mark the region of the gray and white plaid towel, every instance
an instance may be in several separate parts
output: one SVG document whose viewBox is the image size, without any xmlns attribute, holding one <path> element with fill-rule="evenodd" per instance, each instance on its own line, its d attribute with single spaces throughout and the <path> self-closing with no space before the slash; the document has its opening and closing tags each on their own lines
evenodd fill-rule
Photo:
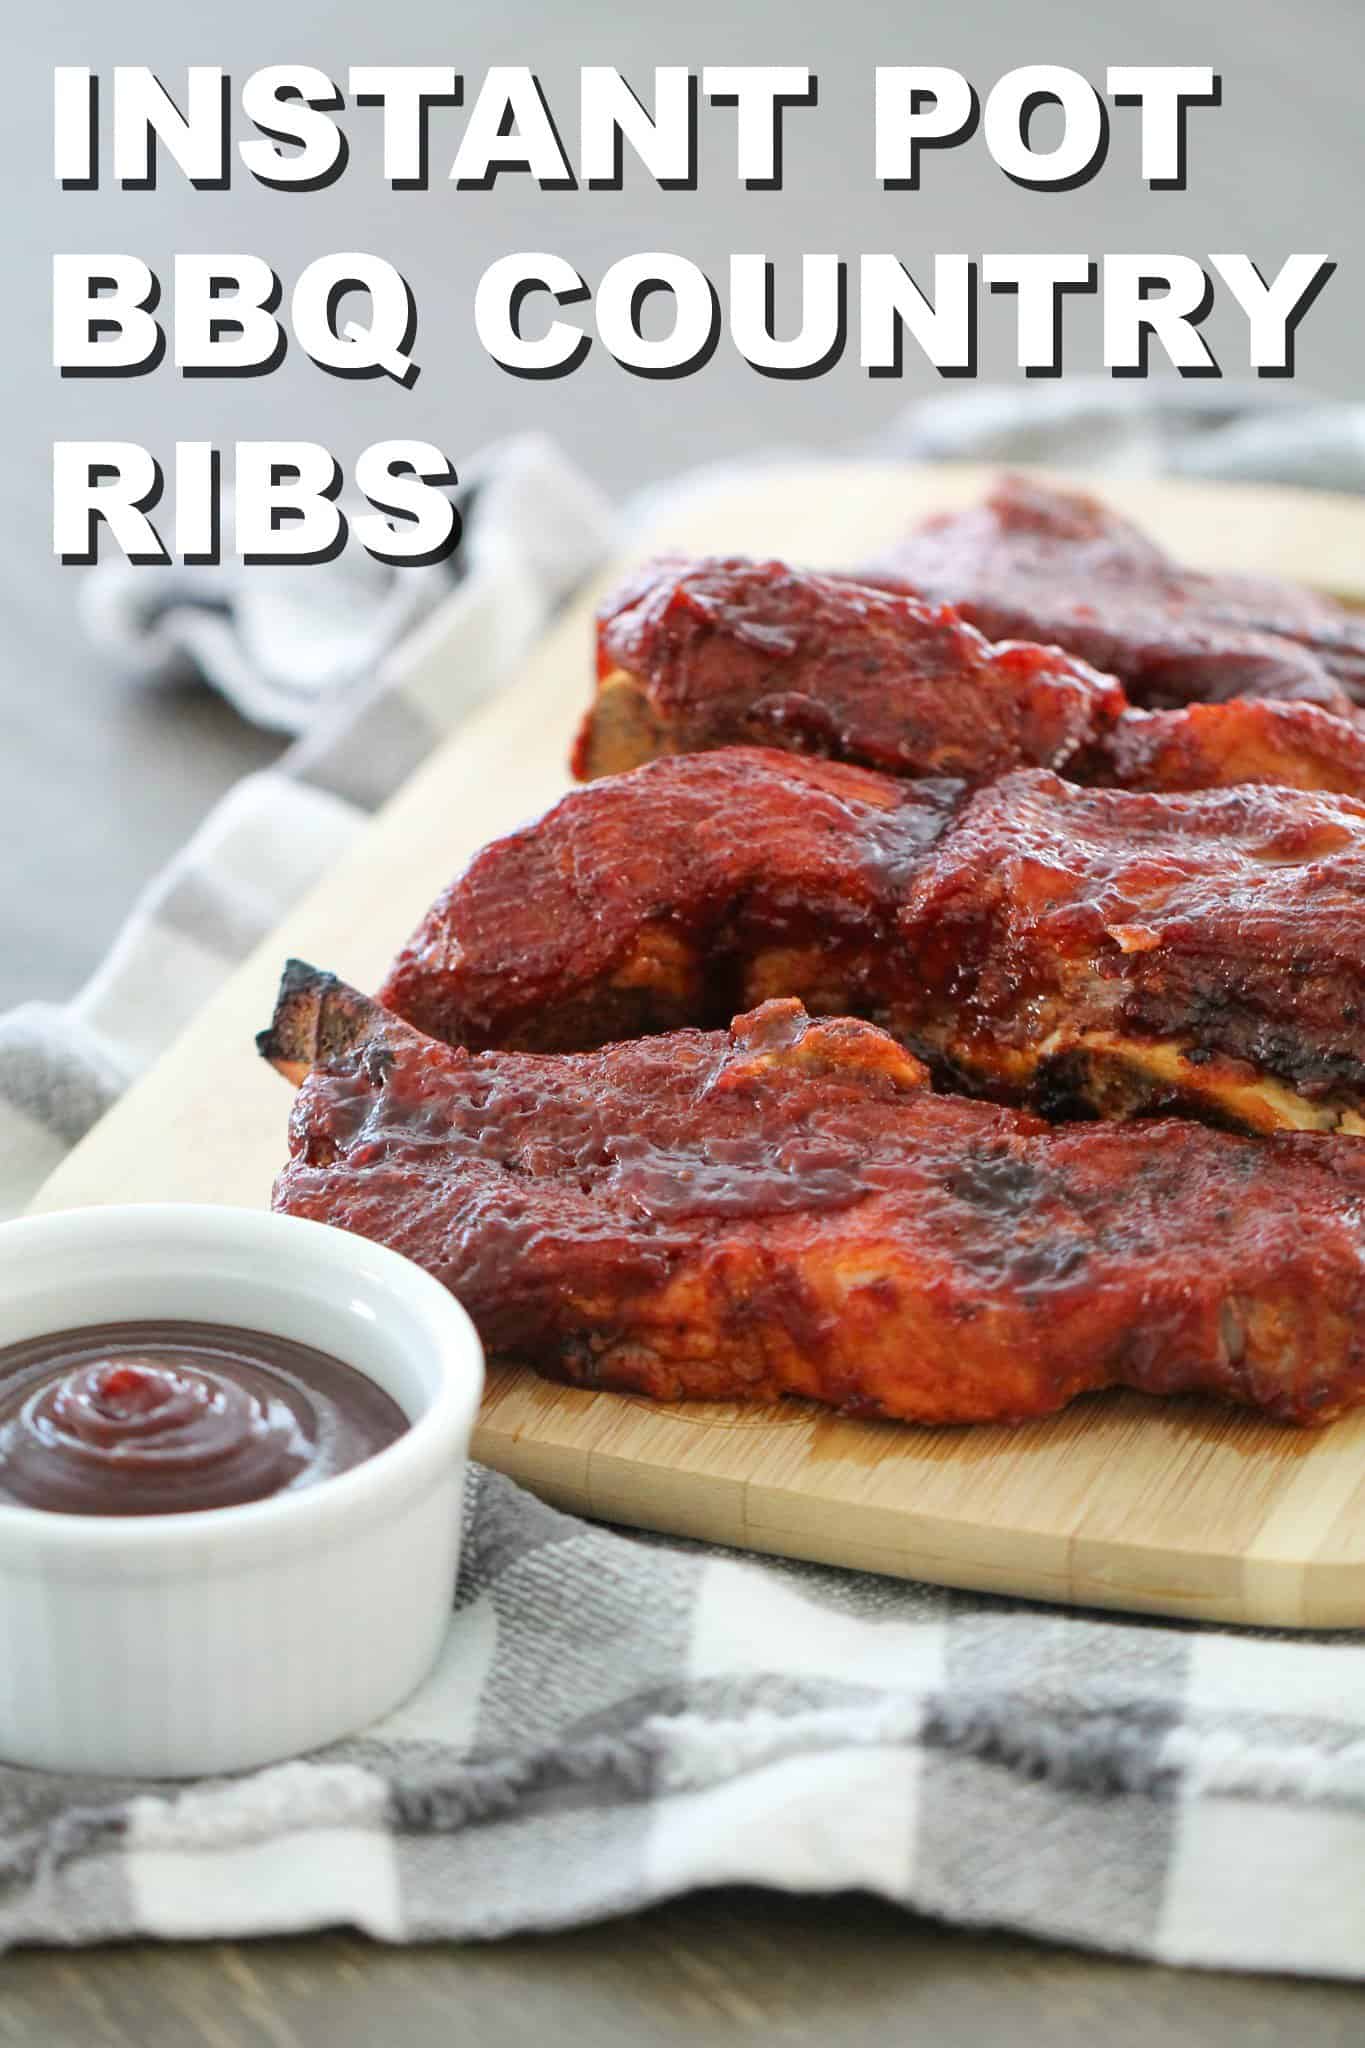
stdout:
<svg viewBox="0 0 1365 2048">
<path fill-rule="evenodd" d="M 388 1722 L 318 1755 L 243 1778 L 182 1788 L 52 1777 L 0 1767 L 0 1944 L 268 1934 L 350 1922 L 388 1940 L 491 1936 L 617 1914 L 695 1886 L 737 1881 L 810 1891 L 862 1886 L 925 1912 L 1179 1963 L 1365 1977 L 1365 1637 L 1283 1636 L 1117 1620 L 611 1533 L 555 1513 L 498 1476 L 472 1474 L 465 1551 L 444 1655 L 426 1686 Z M 182 1021 L 164 1012 L 170 987 L 201 1000 L 467 703 L 495 684 L 608 535 L 601 503 L 542 443 L 519 443 L 491 458 L 470 521 L 466 578 L 362 697 L 351 686 L 275 772 L 240 785 L 140 906 L 103 971 L 70 1009 L 30 1006 L 0 1023 L 0 1168 L 12 1209 Z M 1026 460 L 1033 419 L 980 393 L 912 421 L 897 446 Z M 1186 468 L 1203 440 L 1270 438 L 1273 474 L 1289 474 L 1290 416 L 1177 406 Z M 1149 461 L 1176 437 L 1171 412 L 1126 405 L 1099 437 L 1084 392 L 1073 421 L 1052 420 L 1070 462 L 1067 433 Z M 1300 480 L 1312 480 L 1325 434 L 1318 414 L 1305 415 Z M 1330 480 L 1344 479 L 1341 423 Z"/>
</svg>

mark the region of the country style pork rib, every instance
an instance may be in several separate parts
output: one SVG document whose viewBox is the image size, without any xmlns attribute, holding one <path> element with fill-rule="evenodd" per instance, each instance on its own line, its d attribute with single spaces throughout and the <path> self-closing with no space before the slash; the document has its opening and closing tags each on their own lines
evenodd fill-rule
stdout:
<svg viewBox="0 0 1365 2048">
<path fill-rule="evenodd" d="M 1019 1419 L 1052 1412 L 1084 1390 L 1122 1384 L 1157 1394 L 1204 1392 L 1296 1421 L 1325 1421 L 1365 1396 L 1365 1147 L 1334 1137 L 1282 1135 L 1260 1143 L 1181 1122 L 1055 1129 L 1019 1112 L 928 1092 L 924 1068 L 881 1032 L 849 1018 L 813 1023 L 796 1002 L 772 1002 L 719 1033 L 681 1032 L 569 1057 L 470 1052 L 436 1045 L 333 979 L 293 963 L 261 1052 L 301 1085 L 274 1206 L 357 1232 L 409 1255 L 461 1296 L 493 1353 L 526 1360 L 551 1377 L 671 1399 L 809 1397 L 851 1412 L 933 1422 Z"/>
<path fill-rule="evenodd" d="M 598 617 L 598 694 L 575 747 L 574 770 L 584 780 L 631 768 L 655 756 L 747 742 L 852 761 L 891 773 L 985 781 L 1019 766 L 1061 769 L 1112 726 L 1126 703 L 1115 682 L 1056 651 L 1033 646 L 993 646 L 950 610 L 773 562 L 732 559 L 651 562 L 610 597 Z"/>
<path fill-rule="evenodd" d="M 1330 599 L 1277 579 L 1199 573 L 1179 566 L 1159 546 L 1093 498 L 1035 480 L 1008 478 L 980 506 L 930 519 L 885 557 L 859 572 L 867 581 L 955 608 L 991 639 L 1021 638 L 1061 647 L 1122 680 L 1133 703 L 1151 708 L 1245 696 L 1306 700 L 1340 713 L 1365 702 L 1365 623 Z"/>
<path fill-rule="evenodd" d="M 1261 781 L 1365 796 L 1365 726 L 1310 703 L 1249 698 L 1157 711 L 1133 710 L 1118 683 L 1055 648 L 987 641 L 950 608 L 768 561 L 705 559 L 648 563 L 605 601 L 598 620 L 598 689 L 575 746 L 573 769 L 583 781 L 636 767 L 649 759 L 740 743 L 763 744 L 909 776 L 949 775 L 977 785 L 1019 767 L 1044 766 L 1080 783 L 1175 791 Z"/>
<path fill-rule="evenodd" d="M 1044 771 L 1021 771 L 971 795 L 951 781 L 906 781 L 763 749 L 734 748 L 658 761 L 574 792 L 538 821 L 486 847 L 438 901 L 394 965 L 379 999 L 425 1032 L 455 1045 L 561 1051 L 686 1025 L 714 1026 L 771 996 L 799 996 L 814 1013 L 867 1016 L 933 1063 L 939 1078 L 1006 1101 L 1113 1116 L 1174 1106 L 1251 1128 L 1365 1129 L 1365 802 L 1254 786 L 1174 797 L 1078 788 Z"/>
<path fill-rule="evenodd" d="M 1178 792 L 1257 783 L 1365 797 L 1365 723 L 1337 715 L 1311 703 L 1246 697 L 1161 711 L 1126 710 L 1089 753 L 1067 766 L 1068 779 L 1147 792 Z"/>
</svg>

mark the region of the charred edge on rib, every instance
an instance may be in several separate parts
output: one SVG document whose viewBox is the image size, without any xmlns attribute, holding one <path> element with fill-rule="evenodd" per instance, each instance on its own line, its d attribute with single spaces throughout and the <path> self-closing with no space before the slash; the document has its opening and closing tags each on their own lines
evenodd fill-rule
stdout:
<svg viewBox="0 0 1365 2048">
<path fill-rule="evenodd" d="M 310 1069 L 352 1049 L 373 1034 L 386 1015 L 378 1005 L 332 975 L 294 958 L 285 965 L 270 1027 L 256 1036 L 258 1053 L 295 1084 L 301 1081 Z"/>
</svg>

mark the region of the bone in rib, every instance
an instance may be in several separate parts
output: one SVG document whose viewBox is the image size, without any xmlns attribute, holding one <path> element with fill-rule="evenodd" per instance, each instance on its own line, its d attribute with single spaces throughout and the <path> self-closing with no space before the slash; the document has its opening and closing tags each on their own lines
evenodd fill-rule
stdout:
<svg viewBox="0 0 1365 2048">
<path fill-rule="evenodd" d="M 1245 1127 L 1365 1130 L 1365 804 L 1346 797 L 1253 786 L 1168 796 L 1075 787 L 1042 770 L 1021 771 L 972 794 L 945 781 L 907 781 L 764 749 L 730 748 L 658 761 L 575 791 L 538 821 L 486 847 L 437 902 L 393 966 L 380 999 L 428 1034 L 471 1047 L 570 1050 L 685 1025 L 713 1027 L 770 996 L 798 996 L 814 1013 L 867 1016 L 932 1063 L 940 1080 L 1054 1112 L 1120 1115 L 1174 1106 Z"/>
<path fill-rule="evenodd" d="M 870 581 L 954 607 L 991 638 L 1024 638 L 1061 647 L 1122 680 L 1133 703 L 1154 708 L 1240 696 L 1300 699 L 1349 715 L 1352 703 L 1365 704 L 1365 624 L 1334 600 L 1283 580 L 1196 572 L 1179 565 L 1164 550 L 1097 500 L 1038 480 L 1009 477 L 980 506 L 930 519 L 862 573 Z"/>
<path fill-rule="evenodd" d="M 261 1052 L 301 1084 L 274 1206 L 360 1233 L 412 1257 L 462 1298 L 495 1356 L 525 1360 L 553 1378 L 669 1399 L 809 1397 L 852 1413 L 933 1422 L 1012 1420 L 1050 1413 L 1086 1389 L 1124 1385 L 1160 1395 L 1199 1391 L 1298 1421 L 1323 1421 L 1361 1400 L 1365 1376 L 1365 1146 L 1334 1136 L 1283 1134 L 1260 1142 L 1181 1121 L 1054 1128 L 1021 1111 L 930 1092 L 921 1064 L 875 1027 L 848 1018 L 813 1022 L 795 1001 L 769 1003 L 719 1033 L 678 1032 L 576 1055 L 473 1053 L 436 1044 L 342 984 L 294 963 Z"/>
</svg>

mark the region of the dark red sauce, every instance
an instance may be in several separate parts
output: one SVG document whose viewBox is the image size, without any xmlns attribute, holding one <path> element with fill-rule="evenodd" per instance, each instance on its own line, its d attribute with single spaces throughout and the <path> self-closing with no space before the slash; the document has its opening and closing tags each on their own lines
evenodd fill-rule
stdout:
<svg viewBox="0 0 1365 2048">
<path fill-rule="evenodd" d="M 409 1421 L 391 1397 L 355 1368 L 311 1347 L 262 1332 L 184 1321 L 138 1321 L 65 1331 L 0 1348 L 0 1502 L 59 1512 L 107 1516 L 179 1513 L 238 1505 L 314 1485 L 368 1459 L 405 1432 Z"/>
</svg>

